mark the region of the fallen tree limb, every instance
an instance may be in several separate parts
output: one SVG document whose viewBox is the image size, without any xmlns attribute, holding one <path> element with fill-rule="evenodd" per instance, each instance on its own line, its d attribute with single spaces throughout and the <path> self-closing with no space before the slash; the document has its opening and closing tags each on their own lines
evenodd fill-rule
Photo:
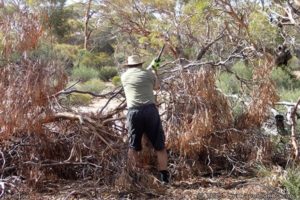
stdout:
<svg viewBox="0 0 300 200">
<path fill-rule="evenodd" d="M 122 88 L 116 92 L 114 93 L 116 94 L 114 94 L 108 99 L 106 103 L 98 113 L 98 114 L 102 114 L 103 110 L 107 107 L 111 100 L 112 102 L 113 98 L 115 98 L 122 90 Z"/>
<path fill-rule="evenodd" d="M 61 113 L 56 113 L 54 116 L 55 119 L 59 119 L 61 118 L 73 120 L 78 120 L 80 123 L 81 124 L 85 123 L 84 122 L 83 117 L 81 115 L 65 112 Z"/>
<path fill-rule="evenodd" d="M 79 124 L 83 124 L 85 120 L 90 121 L 88 120 L 92 120 L 85 117 L 87 119 L 84 119 L 84 117 L 78 114 L 67 112 L 62 112 L 60 113 L 56 113 L 52 115 L 48 116 L 45 116 L 42 120 L 41 118 L 41 123 L 44 124 L 45 124 L 57 121 L 61 119 L 73 120 L 77 120 L 81 123 Z"/>
<path fill-rule="evenodd" d="M 34 165 L 36 165 L 40 167 L 49 167 L 65 165 L 88 165 L 92 166 L 96 168 L 102 168 L 102 167 L 93 163 L 87 162 L 61 162 L 53 161 L 49 161 L 39 162 L 41 163 L 31 161 L 27 161 L 23 164 Z"/>
<path fill-rule="evenodd" d="M 275 105 L 279 105 L 288 106 L 296 106 L 297 103 L 292 102 L 288 102 L 282 101 L 283 102 L 279 102 L 275 103 Z"/>
<path fill-rule="evenodd" d="M 125 115 L 124 117 L 114 118 L 110 118 L 103 121 L 102 123 L 105 125 L 109 123 L 114 121 L 125 120 L 126 119 Z"/>
<path fill-rule="evenodd" d="M 56 97 L 60 95 L 65 95 L 74 93 L 87 94 L 88 94 L 94 97 L 99 97 L 106 98 L 110 96 L 115 96 L 120 93 L 120 92 L 124 90 L 123 89 L 124 88 L 120 87 L 117 88 L 113 91 L 109 92 L 105 94 L 98 94 L 91 92 L 87 91 L 83 91 L 75 89 L 69 90 L 65 89 L 60 91 L 53 95 L 52 96 L 52 97 Z"/>
</svg>

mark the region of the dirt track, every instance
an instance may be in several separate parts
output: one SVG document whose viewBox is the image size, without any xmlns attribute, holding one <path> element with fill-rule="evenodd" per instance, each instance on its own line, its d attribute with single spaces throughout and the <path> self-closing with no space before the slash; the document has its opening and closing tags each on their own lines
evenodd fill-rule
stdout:
<svg viewBox="0 0 300 200">
<path fill-rule="evenodd" d="M 108 101 L 108 99 L 99 98 L 95 98 L 90 105 L 86 106 L 82 106 L 74 108 L 77 112 L 84 113 L 94 113 L 94 114 L 100 111 L 105 106 Z M 109 102 L 107 106 L 103 111 L 103 113 L 104 113 L 108 112 L 112 110 L 120 104 L 121 104 L 121 101 L 115 98 Z"/>
</svg>

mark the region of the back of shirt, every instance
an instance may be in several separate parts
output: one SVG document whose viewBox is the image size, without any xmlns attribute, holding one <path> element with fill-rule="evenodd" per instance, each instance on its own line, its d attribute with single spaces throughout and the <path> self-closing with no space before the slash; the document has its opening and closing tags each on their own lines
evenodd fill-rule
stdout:
<svg viewBox="0 0 300 200">
<path fill-rule="evenodd" d="M 155 82 L 155 77 L 153 73 L 148 70 L 138 67 L 134 67 L 132 68 L 128 68 L 126 72 L 122 74 L 121 79 L 122 84 L 124 89 L 128 108 L 154 103 L 155 103 L 155 98 L 153 93 L 153 89 Z"/>
</svg>

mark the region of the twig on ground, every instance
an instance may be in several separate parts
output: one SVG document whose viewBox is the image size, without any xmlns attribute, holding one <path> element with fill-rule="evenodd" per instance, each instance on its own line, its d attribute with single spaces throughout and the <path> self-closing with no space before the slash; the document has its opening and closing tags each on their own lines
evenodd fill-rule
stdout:
<svg viewBox="0 0 300 200">
<path fill-rule="evenodd" d="M 89 162 L 62 162 L 52 161 L 48 160 L 48 161 L 41 162 L 37 163 L 38 162 L 28 161 L 24 162 L 24 164 L 31 165 L 35 165 L 41 167 L 51 167 L 55 166 L 70 165 L 88 165 L 92 166 L 96 168 L 102 168 L 102 167 L 96 164 Z"/>
<path fill-rule="evenodd" d="M 6 162 L 4 154 L 0 149 L 0 153 L 2 157 L 2 164 L 1 171 L 4 171 Z M 3 173 L 1 173 L 1 178 L 0 176 L 1 180 L 3 177 Z"/>
</svg>

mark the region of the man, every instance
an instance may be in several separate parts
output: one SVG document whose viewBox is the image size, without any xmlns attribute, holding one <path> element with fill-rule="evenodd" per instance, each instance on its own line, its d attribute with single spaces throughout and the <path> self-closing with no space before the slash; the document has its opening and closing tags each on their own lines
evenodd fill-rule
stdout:
<svg viewBox="0 0 300 200">
<path fill-rule="evenodd" d="M 168 158 L 165 146 L 165 137 L 158 111 L 155 104 L 155 99 L 153 91 L 160 88 L 159 80 L 156 72 L 154 73 L 148 70 L 142 68 L 143 63 L 138 55 L 133 55 L 128 57 L 128 61 L 124 66 L 128 68 L 121 76 L 121 82 L 125 92 L 126 99 L 128 110 L 127 119 L 127 123 L 129 135 L 129 147 L 128 155 L 130 163 L 135 168 L 138 164 L 138 152 L 142 150 L 141 140 L 144 132 L 154 148 L 156 152 L 158 165 L 158 169 L 160 172 L 160 180 L 165 183 L 169 183 L 169 173 L 167 170 L 167 166 Z"/>
</svg>

